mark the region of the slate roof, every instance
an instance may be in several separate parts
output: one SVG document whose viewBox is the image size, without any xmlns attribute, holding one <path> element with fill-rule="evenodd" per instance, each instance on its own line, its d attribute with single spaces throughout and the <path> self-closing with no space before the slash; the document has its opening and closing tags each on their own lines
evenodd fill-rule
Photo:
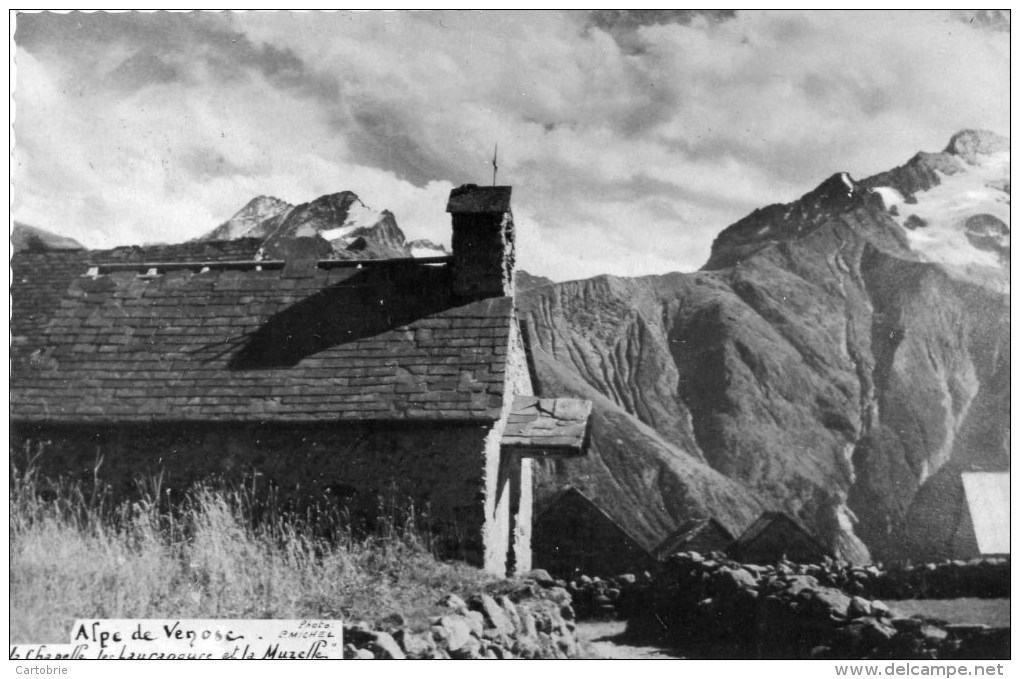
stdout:
<svg viewBox="0 0 1020 679">
<path fill-rule="evenodd" d="M 11 417 L 16 421 L 78 422 L 187 421 L 493 420 L 499 416 L 503 395 L 505 361 L 513 311 L 511 298 L 493 298 L 461 306 L 451 297 L 448 267 L 397 260 L 359 268 L 343 261 L 294 266 L 277 262 L 206 268 L 198 265 L 146 276 L 147 266 L 101 268 L 98 276 L 82 275 L 100 258 L 94 252 L 15 255 L 13 286 Z M 161 251 L 163 261 L 184 259 L 180 252 Z M 114 256 L 131 260 L 132 255 L 119 249 Z"/>
<path fill-rule="evenodd" d="M 31 351 L 39 347 L 43 340 L 42 331 L 59 304 L 60 299 L 75 278 L 86 273 L 90 264 L 156 262 L 214 262 L 254 260 L 261 243 L 260 239 L 246 238 L 232 241 L 197 241 L 179 244 L 140 246 L 122 246 L 105 250 L 64 250 L 60 249 L 32 250 L 17 252 L 11 260 L 12 317 L 11 322 L 12 344 L 12 357 L 17 358 L 26 350 Z"/>
<path fill-rule="evenodd" d="M 1010 555 L 1010 477 L 1008 472 L 963 472 L 961 476 L 967 504 L 979 552 L 983 555 Z"/>
<path fill-rule="evenodd" d="M 784 548 L 793 551 L 789 556 L 794 561 L 808 557 L 817 558 L 831 555 L 827 549 L 802 526 L 783 512 L 765 511 L 730 545 L 727 551 L 735 558 L 740 559 L 749 557 L 759 551 L 770 553 Z"/>
<path fill-rule="evenodd" d="M 193 241 L 176 244 L 161 244 L 142 246 L 121 246 L 106 250 L 89 252 L 92 263 L 143 262 L 165 263 L 170 262 L 218 262 L 251 260 L 255 259 L 263 240 L 256 238 L 242 238 L 234 240 L 208 241 Z"/>
<path fill-rule="evenodd" d="M 654 546 L 644 539 L 640 539 L 633 534 L 601 507 L 590 497 L 578 488 L 572 486 L 563 490 L 540 511 L 536 518 L 536 525 L 548 517 L 553 517 L 559 514 L 570 513 L 588 514 L 595 521 L 603 522 L 618 531 L 620 537 L 630 544 L 633 548 L 648 556 L 653 554 Z"/>
<path fill-rule="evenodd" d="M 732 534 L 714 518 L 690 519 L 683 524 L 672 534 L 665 539 L 655 550 L 656 558 L 664 558 L 682 550 L 697 538 L 702 537 L 709 542 L 716 543 L 715 549 L 721 551 L 726 549 L 733 540 Z"/>
<path fill-rule="evenodd" d="M 592 407 L 591 401 L 563 398 L 543 398 L 517 395 L 514 399 L 501 442 L 502 449 L 513 451 L 519 449 L 531 456 L 541 455 L 550 457 L 583 455 L 588 441 Z"/>
</svg>

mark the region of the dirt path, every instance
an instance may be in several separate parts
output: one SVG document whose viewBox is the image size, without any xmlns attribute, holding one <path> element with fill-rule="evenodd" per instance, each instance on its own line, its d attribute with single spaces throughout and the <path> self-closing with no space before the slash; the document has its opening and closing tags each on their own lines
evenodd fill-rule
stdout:
<svg viewBox="0 0 1020 679">
<path fill-rule="evenodd" d="M 577 623 L 577 634 L 583 657 L 605 659 L 675 659 L 684 657 L 680 651 L 660 645 L 661 641 L 646 635 L 640 635 L 628 632 L 626 621 L 613 621 L 587 622 Z"/>
</svg>

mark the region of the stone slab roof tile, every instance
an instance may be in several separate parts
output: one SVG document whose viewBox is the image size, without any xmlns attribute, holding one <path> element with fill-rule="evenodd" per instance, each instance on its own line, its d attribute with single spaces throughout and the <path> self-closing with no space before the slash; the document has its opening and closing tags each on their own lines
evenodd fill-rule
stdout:
<svg viewBox="0 0 1020 679">
<path fill-rule="evenodd" d="M 502 448 L 530 456 L 567 456 L 584 454 L 588 442 L 592 409 L 591 401 L 560 398 L 554 399 L 540 398 L 533 396 L 515 396 L 501 442 Z"/>
<path fill-rule="evenodd" d="M 87 276 L 88 265 L 97 262 L 96 252 L 17 255 L 12 263 L 13 285 L 11 416 L 14 420 L 80 422 L 178 420 L 302 420 L 325 421 L 388 419 L 496 419 L 501 411 L 507 341 L 513 321 L 511 298 L 493 298 L 464 305 L 451 298 L 448 268 L 404 262 L 361 268 L 307 269 L 305 278 L 283 278 L 283 269 L 177 270 L 152 276 L 121 270 Z M 183 260 L 181 253 L 165 252 L 165 260 Z M 133 249 L 116 255 L 132 263 Z"/>
</svg>

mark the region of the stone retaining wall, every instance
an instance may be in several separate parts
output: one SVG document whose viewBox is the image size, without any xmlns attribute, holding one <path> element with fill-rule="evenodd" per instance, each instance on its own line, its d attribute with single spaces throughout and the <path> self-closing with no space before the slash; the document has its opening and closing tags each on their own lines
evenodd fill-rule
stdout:
<svg viewBox="0 0 1020 679">
<path fill-rule="evenodd" d="M 866 583 L 855 588 L 867 591 L 910 580 L 895 580 L 882 574 L 863 580 L 854 576 L 855 570 L 830 566 L 795 565 L 757 566 L 737 563 L 716 555 L 707 559 L 693 552 L 672 556 L 656 574 L 624 575 L 608 579 L 579 577 L 568 584 L 579 617 L 619 616 L 634 620 L 654 617 L 659 625 L 665 626 L 678 644 L 707 657 L 780 658 L 987 659 L 1009 658 L 1009 628 L 993 629 L 983 625 L 955 625 L 930 618 L 901 616 L 880 600 L 846 592 L 849 583 Z M 957 578 L 963 572 L 958 565 L 939 575 L 939 569 L 929 570 L 928 592 L 933 582 L 956 583 L 953 590 L 942 584 L 940 591 L 962 591 Z M 973 564 L 973 570 L 984 578 L 1001 568 L 1000 564 Z"/>
<path fill-rule="evenodd" d="M 819 580 L 824 584 L 837 587 L 850 594 L 889 599 L 948 599 L 964 597 L 989 598 L 1008 598 L 1010 594 L 1010 560 L 1001 558 L 919 564 L 914 566 L 893 566 L 883 570 L 874 566 L 825 565 L 815 566 Z"/>
<path fill-rule="evenodd" d="M 543 571 L 533 571 L 527 578 L 499 587 L 491 593 L 480 593 L 465 601 L 456 595 L 448 595 L 438 604 L 445 611 L 430 620 L 430 625 L 424 629 L 414 629 L 398 616 L 373 628 L 364 622 L 344 626 L 345 658 L 362 659 L 561 659 L 577 657 L 578 647 L 570 595 Z"/>
</svg>

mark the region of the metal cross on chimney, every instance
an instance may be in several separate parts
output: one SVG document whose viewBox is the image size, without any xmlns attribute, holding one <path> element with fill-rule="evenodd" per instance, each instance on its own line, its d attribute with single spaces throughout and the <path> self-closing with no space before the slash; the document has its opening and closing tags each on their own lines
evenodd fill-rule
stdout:
<svg viewBox="0 0 1020 679">
<path fill-rule="evenodd" d="M 496 178 L 498 167 L 497 163 L 498 147 L 498 143 L 496 143 L 494 149 L 494 155 L 491 163 L 493 167 L 493 186 L 497 185 L 496 184 Z"/>
</svg>

